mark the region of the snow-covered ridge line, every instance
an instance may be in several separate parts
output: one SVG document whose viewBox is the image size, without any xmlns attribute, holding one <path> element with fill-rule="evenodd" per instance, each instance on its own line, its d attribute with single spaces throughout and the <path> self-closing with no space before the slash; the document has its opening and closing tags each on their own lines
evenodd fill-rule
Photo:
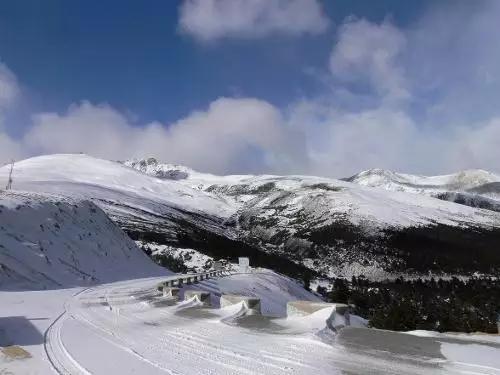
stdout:
<svg viewBox="0 0 500 375">
<path fill-rule="evenodd" d="M 457 190 L 467 189 L 494 182 L 500 182 L 500 175 L 481 169 L 472 169 L 459 171 L 451 174 L 430 176 L 401 173 L 379 168 L 374 168 L 357 173 L 350 177 L 340 179 L 343 180 L 365 186 L 379 186 L 385 183 L 397 183 L 409 186 L 415 185 L 425 188 L 453 188 Z M 164 179 L 182 180 L 187 179 L 195 180 L 220 181 L 240 181 L 244 179 L 261 178 L 266 177 L 278 179 L 281 178 L 293 178 L 327 180 L 336 180 L 334 179 L 325 177 L 308 175 L 291 175 L 287 176 L 271 175 L 215 175 L 196 171 L 186 166 L 161 162 L 155 158 L 152 157 L 143 159 L 138 158 L 126 160 L 121 163 L 149 175 Z"/>
<path fill-rule="evenodd" d="M 359 184 L 364 186 L 379 187 L 389 190 L 414 191 L 423 190 L 447 190 L 464 191 L 491 183 L 500 182 L 500 175 L 495 174 L 486 170 L 476 169 L 460 171 L 452 174 L 432 176 L 416 175 L 395 172 L 382 169 L 370 169 L 345 179 L 347 181 Z"/>
<path fill-rule="evenodd" d="M 496 226 L 499 218 L 491 214 L 427 197 L 418 198 L 402 193 L 387 193 L 339 180 L 302 176 L 212 176 L 208 179 L 199 175 L 179 180 L 159 179 L 118 163 L 79 154 L 69 155 L 50 155 L 32 158 L 16 163 L 14 170 L 14 188 L 51 193 L 93 200 L 111 215 L 130 215 L 136 206 L 140 217 L 147 211 L 159 217 L 168 217 L 181 211 L 199 213 L 222 219 L 230 218 L 242 210 L 261 210 L 278 200 L 288 216 L 307 209 L 314 220 L 337 214 L 347 215 L 352 223 L 375 222 L 379 225 L 409 226 L 439 222 L 449 225 L 476 222 L 480 225 Z M 4 167 L 0 169 L 0 180 L 8 175 L 8 168 Z"/>
<path fill-rule="evenodd" d="M 457 225 L 478 220 L 485 224 L 479 217 L 484 217 L 482 213 L 478 213 L 478 217 L 467 219 L 474 211 L 448 202 L 444 203 L 429 197 L 416 198 L 412 195 L 406 195 L 408 191 L 401 189 L 387 189 L 395 192 L 386 193 L 371 189 L 368 184 L 320 177 L 306 176 L 242 175 L 218 176 L 196 172 L 186 167 L 160 163 L 154 158 L 124 162 L 129 166 L 151 176 L 169 176 L 168 171 L 172 168 L 181 170 L 186 173 L 177 182 L 184 185 L 209 192 L 237 206 L 239 210 L 251 203 L 256 201 L 256 197 L 264 197 L 261 204 L 266 204 L 276 198 L 276 191 L 282 191 L 288 195 L 288 200 L 283 203 L 288 205 L 290 210 L 295 206 L 302 209 L 305 199 L 315 194 L 331 193 L 332 197 L 337 203 L 344 202 L 341 207 L 333 207 L 333 211 L 352 211 L 351 220 L 357 223 L 368 220 L 383 225 L 409 226 L 442 222 L 448 225 Z M 369 176 L 389 173 L 395 175 L 394 173 L 381 170 L 372 170 Z M 488 224 L 495 226 L 499 220 L 496 218 Z M 425 209 L 436 210 L 434 214 L 430 212 L 424 213 Z M 445 218 L 446 212 L 450 212 L 452 217 Z M 405 177 L 410 182 L 410 175 L 399 175 Z M 443 180 L 445 176 L 430 179 Z M 461 180 L 468 180 L 463 175 Z M 404 211 L 404 215 L 400 215 L 400 211 Z M 417 176 L 413 179 L 417 182 Z"/>
<path fill-rule="evenodd" d="M 455 273 L 465 270 L 489 272 L 489 268 L 483 264 L 470 269 L 470 261 L 465 264 L 465 254 L 475 253 L 477 257 L 486 256 L 500 234 L 500 213 L 476 207 L 495 206 L 495 202 L 472 200 L 472 207 L 444 199 L 436 199 L 430 194 L 414 195 L 407 191 L 388 191 L 341 180 L 307 176 L 217 176 L 198 173 L 185 168 L 174 167 L 184 173 L 183 178 L 173 179 L 155 177 L 159 167 L 163 177 L 168 176 L 169 167 L 155 161 L 127 165 L 78 154 L 74 155 L 50 155 L 27 159 L 14 165 L 14 189 L 51 193 L 91 200 L 102 209 L 134 239 L 182 248 L 191 248 L 212 256 L 222 258 L 254 255 L 263 262 L 256 266 L 269 267 L 272 263 L 277 271 L 299 278 L 304 272 L 304 265 L 314 271 L 319 270 L 329 275 L 344 275 L 345 265 L 360 264 L 355 269 L 364 270 L 405 271 L 405 262 L 411 261 L 411 267 L 419 266 L 410 255 L 427 250 L 428 264 L 420 266 L 421 270 L 436 264 L 445 266 L 450 263 L 446 255 L 439 259 L 441 252 L 451 251 L 463 254 L 463 259 L 442 272 Z M 0 168 L 0 181 L 8 176 L 8 167 Z M 496 261 L 486 263 L 492 267 L 500 266 L 500 259 L 497 266 Z M 470 197 L 452 196 L 456 200 Z M 424 247 L 414 247 L 416 242 Z M 409 258 L 402 261 L 402 254 Z"/>
</svg>

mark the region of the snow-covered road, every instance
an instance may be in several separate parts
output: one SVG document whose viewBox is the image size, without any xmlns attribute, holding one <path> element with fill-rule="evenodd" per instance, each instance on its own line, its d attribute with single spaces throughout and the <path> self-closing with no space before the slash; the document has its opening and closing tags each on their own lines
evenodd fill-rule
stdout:
<svg viewBox="0 0 500 375">
<path fill-rule="evenodd" d="M 335 339 L 330 335 L 318 335 L 325 322 L 324 313 L 302 318 L 286 319 L 272 319 L 256 316 L 241 317 L 245 306 L 236 305 L 220 309 L 203 307 L 195 300 L 180 303 L 160 297 L 156 289 L 159 279 L 155 278 L 61 291 L 25 292 L 0 292 L 2 314 L 19 315 L 19 311 L 49 315 L 50 319 L 33 321 L 36 327 L 46 334 L 24 346 L 34 357 L 24 360 L 11 361 L 0 356 L 0 371 L 10 371 L 16 374 L 212 374 L 445 374 L 500 374 L 500 364 L 493 354 L 500 354 L 500 344 L 494 340 L 490 342 L 416 336 L 368 329 L 346 329 Z M 23 334 L 23 326 L 16 330 L 21 340 Z M 481 361 L 481 354 L 486 354 L 487 361 Z M 207 279 L 205 283 L 215 282 Z"/>
</svg>

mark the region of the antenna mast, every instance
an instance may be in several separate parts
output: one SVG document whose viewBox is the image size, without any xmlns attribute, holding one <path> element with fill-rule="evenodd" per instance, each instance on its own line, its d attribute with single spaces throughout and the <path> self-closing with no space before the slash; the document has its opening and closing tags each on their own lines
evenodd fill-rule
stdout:
<svg viewBox="0 0 500 375">
<path fill-rule="evenodd" d="M 11 190 L 12 188 L 12 181 L 13 183 L 12 175 L 14 164 L 14 160 L 11 160 L 11 167 L 10 169 L 8 182 L 6 188 L 6 190 Z"/>
</svg>

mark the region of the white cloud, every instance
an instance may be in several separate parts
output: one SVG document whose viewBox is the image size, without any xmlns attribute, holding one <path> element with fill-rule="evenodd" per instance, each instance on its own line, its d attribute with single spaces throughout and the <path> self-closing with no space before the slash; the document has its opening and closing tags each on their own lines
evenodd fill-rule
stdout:
<svg viewBox="0 0 500 375">
<path fill-rule="evenodd" d="M 155 156 L 170 162 L 185 164 L 198 169 L 217 173 L 245 171 L 271 171 L 301 162 L 300 138 L 286 128 L 280 112 L 270 104 L 256 99 L 239 99 L 221 98 L 211 103 L 207 111 L 198 111 L 167 127 L 157 122 L 140 126 L 133 123 L 121 113 L 106 105 L 95 106 L 87 102 L 72 106 L 65 114 L 49 113 L 36 114 L 33 118 L 33 125 L 23 139 L 24 148 L 35 154 L 82 152 L 109 159 L 126 159 L 132 157 Z"/>
<path fill-rule="evenodd" d="M 352 18 L 339 27 L 338 40 L 330 56 L 330 70 L 339 80 L 358 82 L 367 81 L 377 93 L 391 99 L 403 99 L 409 96 L 404 72 L 398 61 L 406 45 L 406 37 L 402 32 L 390 23 L 386 21 L 379 24 L 374 24 L 363 19 L 357 20 Z"/>
<path fill-rule="evenodd" d="M 202 110 L 193 112 L 172 124 L 139 124 L 110 106 L 84 102 L 72 106 L 64 113 L 36 113 L 23 139 L 15 140 L 3 133 L 0 120 L 0 161 L 43 153 L 68 152 L 83 152 L 109 159 L 155 156 L 167 162 L 185 164 L 199 170 L 220 173 L 302 173 L 342 177 L 373 167 L 386 168 L 409 173 L 435 174 L 450 172 L 465 168 L 483 168 L 500 172 L 500 116 L 498 105 L 500 94 L 500 47 L 495 38 L 500 32 L 500 24 L 494 21 L 500 16 L 500 2 L 485 2 L 475 6 L 465 4 L 439 10 L 434 10 L 408 30 L 399 29 L 388 21 L 379 23 L 350 19 L 340 26 L 328 66 L 334 81 L 332 91 L 321 97 L 309 98 L 290 104 L 285 112 L 264 101 L 253 98 L 219 98 Z M 15 78 L 4 65 L 0 71 L 0 87 L 14 87 L 4 93 L 18 92 Z M 0 110 L 0 115 L 6 111 L 16 94 L 5 94 Z"/>
<path fill-rule="evenodd" d="M 0 166 L 4 163 L 12 159 L 16 159 L 22 156 L 23 154 L 20 144 L 14 140 L 7 134 L 3 131 L 5 127 L 4 120 L 6 114 L 19 95 L 20 90 L 15 76 L 6 65 L 0 63 Z"/>
<path fill-rule="evenodd" d="M 287 168 L 302 159 L 303 148 L 297 134 L 288 130 L 280 113 L 275 107 L 268 103 L 257 99 L 237 99 L 221 98 L 211 103 L 207 111 L 194 113 L 171 126 L 168 130 L 169 137 L 172 148 L 170 154 L 174 161 L 185 162 L 189 165 L 195 165 L 205 170 L 211 170 L 219 172 L 231 171 L 237 173 L 236 165 L 243 163 L 246 170 L 273 170 Z"/>
<path fill-rule="evenodd" d="M 420 153 L 421 144 L 419 131 L 410 117 L 402 111 L 385 108 L 379 108 L 356 112 L 348 112 L 335 108 L 331 105 L 312 101 L 305 101 L 295 104 L 290 114 L 290 126 L 301 130 L 307 137 L 307 148 L 310 159 L 310 168 L 307 172 L 312 174 L 345 177 L 366 169 L 382 167 L 397 170 L 407 171 L 416 152 L 419 158 L 415 159 L 424 165 L 427 158 L 423 149 Z"/>
<path fill-rule="evenodd" d="M 319 34 L 326 30 L 329 24 L 329 20 L 324 13 L 320 4 L 317 0 L 184 0 L 179 9 L 180 16 L 179 21 L 179 30 L 201 41 L 211 41 L 225 37 L 258 38 L 273 34 L 297 35 L 304 34 Z"/>
<path fill-rule="evenodd" d="M 15 75 L 11 72 L 5 64 L 0 63 L 0 110 L 11 104 L 17 97 L 19 93 L 19 89 Z"/>
<path fill-rule="evenodd" d="M 134 150 L 133 144 L 136 140 L 136 131 L 131 125 L 126 117 L 114 109 L 106 105 L 95 106 L 86 101 L 80 104 L 71 106 L 65 114 L 52 113 L 41 113 L 33 116 L 33 124 L 26 134 L 23 141 L 28 149 L 37 154 L 82 152 L 105 158 L 122 158 Z"/>
<path fill-rule="evenodd" d="M 4 165 L 12 160 L 18 160 L 23 158 L 29 155 L 22 149 L 22 145 L 17 141 L 14 140 L 0 130 L 0 166 Z"/>
<path fill-rule="evenodd" d="M 456 130 L 453 147 L 443 150 L 444 164 L 451 167 L 452 169 L 477 168 L 485 169 L 500 172 L 500 167 L 499 163 L 500 157 L 500 116 L 492 119 L 484 123 L 476 124 L 472 127 L 461 127 Z"/>
</svg>

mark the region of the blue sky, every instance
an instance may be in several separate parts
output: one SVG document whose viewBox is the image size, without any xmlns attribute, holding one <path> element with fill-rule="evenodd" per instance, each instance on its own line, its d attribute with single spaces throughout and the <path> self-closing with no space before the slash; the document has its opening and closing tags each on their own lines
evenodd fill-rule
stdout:
<svg viewBox="0 0 500 375">
<path fill-rule="evenodd" d="M 106 102 L 118 109 L 131 111 L 145 121 L 171 122 L 223 95 L 258 97 L 283 107 L 298 97 L 312 95 L 325 88 L 305 72 L 306 68 L 326 70 L 331 44 L 335 37 L 335 26 L 352 14 L 379 22 L 389 15 L 402 27 L 411 24 L 428 5 L 427 1 L 412 2 L 390 1 L 330 1 L 323 5 L 333 25 L 323 35 L 295 37 L 273 37 L 256 40 L 233 40 L 205 45 L 201 45 L 188 36 L 178 33 L 177 26 L 179 1 L 154 0 L 145 2 L 129 0 L 102 1 L 24 0 L 0 3 L 0 55 L 4 63 L 22 79 L 22 83 L 32 96 L 33 105 L 42 110 L 61 110 L 83 98 L 95 102 Z"/>
<path fill-rule="evenodd" d="M 468 1 L 330 0 L 250 0 L 232 9 L 228 0 L 144 1 L 101 1 L 26 0 L 0 3 L 0 59 L 6 72 L 3 80 L 16 90 L 15 98 L 1 105 L 0 142 L 5 142 L 2 160 L 53 152 L 87 152 L 100 157 L 117 158 L 152 156 L 218 173 L 241 172 L 309 173 L 338 176 L 374 166 L 423 173 L 442 173 L 461 168 L 488 168 L 498 170 L 493 153 L 484 151 L 484 133 L 497 138 L 497 101 L 500 48 L 494 44 L 494 22 L 500 14 L 494 1 Z M 98 148 L 78 140 L 87 129 L 110 137 Z M 248 111 L 264 124 L 239 123 L 238 111 Z M 60 134 L 67 148 L 47 141 L 54 133 Z M 477 143 L 467 146 L 463 136 L 471 129 Z M 209 151 L 223 147 L 231 151 L 216 157 Z M 276 138 L 265 141 L 254 132 L 268 132 Z M 377 138 L 387 133 L 390 150 Z M 419 141 L 408 155 L 409 140 Z M 143 139 L 139 144 L 129 141 L 130 137 Z M 355 140 L 362 148 L 346 146 Z M 210 2 L 216 11 L 206 12 Z M 163 143 L 150 140 L 165 138 Z"/>
</svg>

